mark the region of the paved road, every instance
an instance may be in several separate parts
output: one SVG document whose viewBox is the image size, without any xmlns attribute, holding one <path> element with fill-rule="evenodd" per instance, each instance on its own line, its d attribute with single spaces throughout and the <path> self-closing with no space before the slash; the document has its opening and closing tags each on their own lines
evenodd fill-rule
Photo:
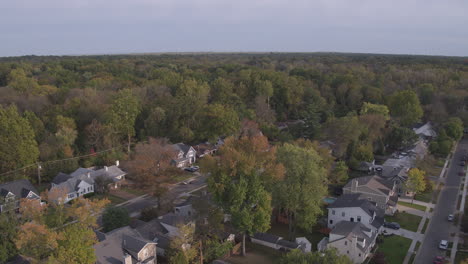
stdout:
<svg viewBox="0 0 468 264">
<path fill-rule="evenodd" d="M 463 139 L 459 144 L 453 156 L 447 171 L 447 175 L 444 187 L 439 195 L 438 202 L 435 207 L 433 216 L 420 249 L 416 257 L 415 264 L 425 264 L 432 263 L 435 256 L 446 254 L 438 248 L 439 241 L 444 239 L 451 241 L 450 233 L 456 230 L 453 223 L 447 221 L 447 216 L 456 211 L 456 207 L 461 178 L 458 174 L 462 169 L 460 162 L 461 157 L 465 154 L 465 150 L 468 150 L 468 139 Z"/>
<path fill-rule="evenodd" d="M 183 194 L 197 189 L 203 187 L 206 183 L 207 175 L 201 175 L 197 176 L 187 184 L 181 184 L 181 183 L 173 185 L 163 198 L 163 199 L 168 200 L 174 200 L 178 197 Z M 151 196 L 147 196 L 145 197 L 141 197 L 131 200 L 127 203 L 121 206 L 126 208 L 132 217 L 138 217 L 141 210 L 147 207 L 156 206 L 157 204 L 157 199 Z"/>
</svg>

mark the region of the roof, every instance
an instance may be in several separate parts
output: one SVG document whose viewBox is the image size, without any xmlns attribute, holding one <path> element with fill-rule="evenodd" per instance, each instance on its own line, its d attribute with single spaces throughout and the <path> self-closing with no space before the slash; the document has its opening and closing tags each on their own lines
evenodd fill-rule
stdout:
<svg viewBox="0 0 468 264">
<path fill-rule="evenodd" d="M 37 198 L 39 198 L 39 194 L 35 187 L 33 186 L 29 180 L 25 179 L 20 179 L 22 180 L 18 180 L 5 183 L 4 184 L 0 184 L 0 195 L 4 197 L 9 193 L 10 193 L 14 194 L 17 199 L 24 198 L 26 198 L 30 191 L 31 192 L 32 192 L 38 196 Z"/>
<path fill-rule="evenodd" d="M 59 172 L 54 178 L 52 181 L 52 183 L 57 184 L 57 185 L 68 180 L 68 179 L 72 178 L 72 176 L 61 172 Z"/>
<path fill-rule="evenodd" d="M 266 233 L 255 233 L 253 237 L 256 239 L 272 243 L 279 243 L 277 242 L 283 238 L 280 237 L 272 234 Z"/>
<path fill-rule="evenodd" d="M 418 128 L 415 128 L 413 129 L 416 134 L 418 135 L 422 135 L 428 137 L 434 137 L 437 135 L 432 126 L 430 122 L 427 122 L 427 123 Z"/>
<path fill-rule="evenodd" d="M 166 224 L 172 226 L 174 226 L 186 224 L 189 222 L 189 219 L 186 217 L 174 214 L 175 213 L 169 213 L 159 217 L 158 218 L 157 220 L 161 223 Z"/>
<path fill-rule="evenodd" d="M 280 239 L 277 243 L 278 245 L 283 246 L 288 248 L 293 249 L 299 248 L 300 245 L 298 243 L 289 241 L 284 239 Z"/>
<path fill-rule="evenodd" d="M 405 167 L 410 168 L 414 165 L 413 164 L 414 159 L 408 156 L 406 156 L 398 159 L 394 158 L 388 159 L 382 164 L 383 168 L 388 167 L 402 168 Z"/>
<path fill-rule="evenodd" d="M 361 194 L 345 194 L 341 196 L 334 202 L 334 203 L 328 206 L 328 208 L 347 208 L 358 207 L 365 211 L 368 215 L 372 217 L 376 211 L 376 206 L 372 203 L 366 199 L 360 199 Z"/>
<path fill-rule="evenodd" d="M 375 191 L 377 191 L 387 195 L 389 194 L 393 187 L 391 183 L 387 182 L 382 178 L 374 175 L 375 176 L 367 176 L 355 178 L 349 181 L 344 187 L 345 188 L 351 189 L 353 184 L 357 182 L 357 188 L 362 187 L 360 186 L 365 186 Z"/>
<path fill-rule="evenodd" d="M 54 186 L 53 184 L 51 188 L 51 189 L 58 188 L 60 188 L 64 190 L 68 193 L 70 193 L 76 191 L 78 187 L 81 182 L 85 182 L 91 185 L 95 184 L 94 183 L 94 179 L 85 175 L 78 175 L 80 176 L 73 177 L 64 182 L 61 183 Z"/>
<path fill-rule="evenodd" d="M 146 239 L 136 236 L 131 236 L 126 234 L 122 234 L 122 248 L 126 250 L 133 256 L 138 259 L 138 253 L 149 243 L 153 243 L 155 242 L 144 240 Z"/>
<path fill-rule="evenodd" d="M 191 146 L 189 145 L 187 145 L 183 143 L 177 143 L 172 145 L 175 150 L 177 151 L 181 151 L 185 154 L 184 155 L 190 150 Z"/>
<path fill-rule="evenodd" d="M 341 221 L 331 230 L 330 234 L 334 234 L 344 236 L 346 237 L 352 234 L 359 238 L 368 238 L 368 236 L 363 232 L 371 232 L 371 229 L 368 228 L 361 223 L 359 222 Z"/>
</svg>

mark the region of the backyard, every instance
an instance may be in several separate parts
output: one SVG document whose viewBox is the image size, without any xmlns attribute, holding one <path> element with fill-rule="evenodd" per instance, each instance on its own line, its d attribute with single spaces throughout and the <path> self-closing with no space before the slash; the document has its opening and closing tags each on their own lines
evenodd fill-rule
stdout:
<svg viewBox="0 0 468 264">
<path fill-rule="evenodd" d="M 391 216 L 385 216 L 385 221 L 388 222 L 397 222 L 400 226 L 401 228 L 416 232 L 422 217 L 402 212 L 398 212 Z"/>
<path fill-rule="evenodd" d="M 379 246 L 378 251 L 384 254 L 385 256 L 386 263 L 391 264 L 402 264 L 409 248 L 411 243 L 410 239 L 399 236 L 392 236 L 390 237 L 385 237 L 383 241 Z"/>
<path fill-rule="evenodd" d="M 234 264 L 264 264 L 275 263 L 278 259 L 283 253 L 277 250 L 267 247 L 249 242 L 246 242 L 246 252 L 247 252 L 246 256 L 231 256 L 224 260 L 228 262 Z"/>
<path fill-rule="evenodd" d="M 417 204 L 411 203 L 406 202 L 398 201 L 398 205 L 399 204 L 403 206 L 408 207 L 419 210 L 424 211 L 426 210 L 426 206 L 421 205 Z"/>
<path fill-rule="evenodd" d="M 326 235 L 318 232 L 319 228 L 320 227 L 314 227 L 312 232 L 308 232 L 297 228 L 296 232 L 295 237 L 305 237 L 311 242 L 313 251 L 317 249 L 317 245 L 323 237 L 327 236 Z M 279 223 L 272 223 L 271 225 L 271 229 L 266 233 L 268 233 L 283 237 L 284 239 L 288 239 L 288 225 Z"/>
</svg>

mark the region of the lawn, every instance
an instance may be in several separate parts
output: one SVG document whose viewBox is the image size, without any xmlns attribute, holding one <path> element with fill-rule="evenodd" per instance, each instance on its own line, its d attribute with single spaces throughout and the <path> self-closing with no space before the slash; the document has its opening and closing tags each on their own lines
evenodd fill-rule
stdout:
<svg viewBox="0 0 468 264">
<path fill-rule="evenodd" d="M 433 192 L 431 191 L 429 192 L 417 193 L 414 198 L 416 200 L 424 202 L 431 202 L 431 200 Z"/>
<path fill-rule="evenodd" d="M 406 213 L 401 212 L 397 212 L 392 216 L 385 216 L 385 221 L 390 222 L 398 222 L 401 227 L 401 228 L 416 232 L 422 217 Z"/>
<path fill-rule="evenodd" d="M 426 206 L 421 205 L 412 203 L 402 202 L 403 201 L 398 201 L 398 205 L 399 203 L 400 205 L 408 207 L 419 210 L 424 211 L 426 210 Z"/>
<path fill-rule="evenodd" d="M 146 193 L 148 193 L 143 190 L 134 188 L 126 187 L 122 187 L 120 190 L 127 192 L 134 195 L 139 196 L 146 194 Z"/>
<path fill-rule="evenodd" d="M 455 264 L 459 264 L 463 261 L 468 259 L 468 252 L 465 252 L 457 251 L 455 259 Z"/>
<path fill-rule="evenodd" d="M 424 234 L 427 228 L 430 221 L 430 219 L 426 219 L 423 227 L 421 231 L 422 234 Z"/>
<path fill-rule="evenodd" d="M 102 194 L 96 194 L 89 198 L 96 199 L 102 199 L 106 198 L 110 200 L 111 203 L 108 205 L 116 205 L 124 202 L 127 201 L 119 197 L 109 194 L 104 195 Z"/>
<path fill-rule="evenodd" d="M 227 262 L 234 264 L 266 264 L 273 263 L 277 262 L 278 258 L 282 256 L 283 253 L 277 250 L 267 247 L 249 242 L 246 242 L 246 248 L 247 254 L 245 257 L 241 256 L 232 256 L 226 259 Z"/>
<path fill-rule="evenodd" d="M 411 243 L 410 239 L 399 236 L 384 237 L 383 243 L 379 244 L 378 252 L 382 252 L 384 254 L 388 264 L 402 264 L 409 248 Z"/>
</svg>

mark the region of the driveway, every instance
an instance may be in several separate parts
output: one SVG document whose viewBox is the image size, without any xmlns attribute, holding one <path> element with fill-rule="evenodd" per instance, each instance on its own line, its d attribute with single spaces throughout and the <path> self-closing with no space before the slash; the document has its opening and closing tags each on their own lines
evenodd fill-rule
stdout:
<svg viewBox="0 0 468 264">
<path fill-rule="evenodd" d="M 400 228 L 401 229 L 396 230 L 388 228 L 384 228 L 382 232 L 385 231 L 387 232 L 385 233 L 389 233 L 401 236 L 412 240 L 421 241 L 423 237 L 423 235 L 412 231 Z"/>
<path fill-rule="evenodd" d="M 459 165 L 461 157 L 465 154 L 465 149 L 468 149 L 468 140 L 464 139 L 459 142 L 459 143 L 450 163 L 445 181 L 445 185 L 441 191 L 431 219 L 431 221 L 427 229 L 423 242 L 417 254 L 415 262 L 417 264 L 423 264 L 432 263 L 435 256 L 445 254 L 438 247 L 440 240 L 453 240 L 450 235 L 451 229 L 453 233 L 453 223 L 447 221 L 447 216 L 455 212 L 457 201 L 460 182 L 460 177 L 457 173 L 463 168 Z"/>
</svg>

